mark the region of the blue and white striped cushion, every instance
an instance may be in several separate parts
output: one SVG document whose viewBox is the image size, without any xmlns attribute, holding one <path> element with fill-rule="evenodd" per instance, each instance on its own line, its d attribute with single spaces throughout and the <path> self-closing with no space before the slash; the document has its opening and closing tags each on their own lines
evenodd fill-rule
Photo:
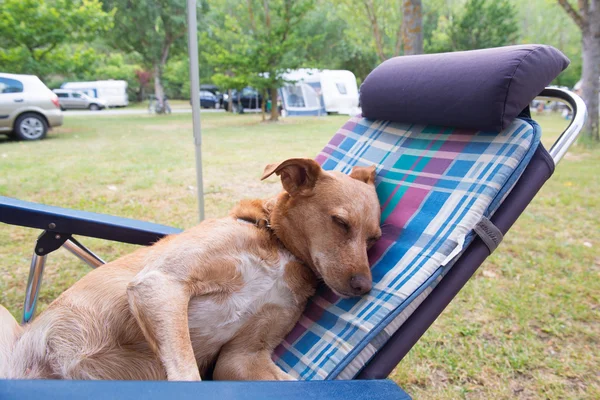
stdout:
<svg viewBox="0 0 600 400">
<path fill-rule="evenodd" d="M 309 303 L 298 323 L 275 352 L 274 359 L 281 368 L 300 379 L 351 379 L 410 315 L 473 237 L 472 229 L 482 216 L 490 216 L 518 178 L 539 144 L 540 128 L 531 120 L 517 119 L 503 132 L 479 132 L 455 129 L 367 120 L 356 116 L 343 126 L 317 157 L 324 169 L 349 173 L 354 165 L 377 165 L 376 187 L 382 208 L 382 239 L 368 252 L 375 284 L 370 294 L 360 299 L 340 299 L 327 288 L 321 287 Z"/>
</svg>

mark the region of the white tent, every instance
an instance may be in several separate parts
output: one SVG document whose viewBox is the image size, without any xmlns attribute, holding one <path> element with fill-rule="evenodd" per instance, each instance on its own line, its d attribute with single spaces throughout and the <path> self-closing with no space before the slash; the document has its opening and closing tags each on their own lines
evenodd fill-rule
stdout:
<svg viewBox="0 0 600 400">
<path fill-rule="evenodd" d="M 282 77 L 287 80 L 293 82 L 280 88 L 283 110 L 288 115 L 322 115 L 326 113 L 335 113 L 352 115 L 360 113 L 358 106 L 359 98 L 355 75 L 351 72 L 346 70 L 297 69 L 289 72 Z"/>
</svg>

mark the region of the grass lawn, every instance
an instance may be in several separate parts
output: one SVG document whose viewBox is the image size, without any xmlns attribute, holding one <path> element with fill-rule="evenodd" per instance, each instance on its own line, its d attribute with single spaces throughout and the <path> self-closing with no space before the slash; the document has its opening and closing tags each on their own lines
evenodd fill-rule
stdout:
<svg viewBox="0 0 600 400">
<path fill-rule="evenodd" d="M 169 99 L 168 101 L 170 106 L 172 109 L 191 108 L 191 104 L 190 104 L 189 100 Z M 128 105 L 126 109 L 147 109 L 149 104 L 148 100 L 140 102 L 132 102 Z"/>
<path fill-rule="evenodd" d="M 578 148 L 568 154 L 552 178 L 508 234 L 498 251 L 490 258 L 440 318 L 393 373 L 392 378 L 416 398 L 450 399 L 459 398 L 600 398 L 600 188 L 600 152 Z M 23 143 L 0 139 L 0 195 L 50 204 L 141 219 L 186 228 L 197 222 L 193 141 L 191 135 L 191 115 L 69 118 L 43 142 Z M 208 113 L 203 116 L 203 151 L 207 217 L 223 217 L 234 203 L 241 198 L 271 196 L 281 188 L 277 179 L 258 181 L 265 164 L 291 157 L 313 157 L 347 118 L 340 117 L 288 119 L 280 124 L 260 124 L 256 115 L 235 116 Z M 36 231 L 4 225 L 0 227 L 0 302 L 17 316 L 20 312 Z M 38 312 L 87 272 L 88 268 L 61 248 L 48 258 Z M 80 240 L 108 261 L 130 252 L 133 246 L 84 238 Z M 551 144 L 565 122 L 556 116 L 536 117 L 545 130 L 544 143 Z"/>
</svg>

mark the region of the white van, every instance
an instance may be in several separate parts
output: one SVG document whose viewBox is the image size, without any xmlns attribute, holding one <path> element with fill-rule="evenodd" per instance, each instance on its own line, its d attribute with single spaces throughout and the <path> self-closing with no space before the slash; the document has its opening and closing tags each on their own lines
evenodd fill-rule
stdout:
<svg viewBox="0 0 600 400">
<path fill-rule="evenodd" d="M 128 105 L 127 82 L 123 80 L 104 80 L 100 81 L 80 82 L 68 82 L 61 85 L 62 89 L 76 90 L 84 93 L 91 97 L 104 100 L 108 107 L 124 107 Z"/>
</svg>

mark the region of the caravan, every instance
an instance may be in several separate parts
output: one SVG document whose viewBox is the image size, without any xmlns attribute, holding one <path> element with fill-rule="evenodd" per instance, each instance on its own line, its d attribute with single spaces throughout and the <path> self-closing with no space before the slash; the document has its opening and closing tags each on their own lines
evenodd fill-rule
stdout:
<svg viewBox="0 0 600 400">
<path fill-rule="evenodd" d="M 345 70 L 333 70 L 299 69 L 290 72 L 284 75 L 284 79 L 294 82 L 280 88 L 280 96 L 282 100 L 282 107 L 285 115 L 323 115 L 329 113 L 335 113 L 353 115 L 360 113 L 358 89 L 355 76 L 352 72 Z"/>
<path fill-rule="evenodd" d="M 127 82 L 123 80 L 105 80 L 101 81 L 79 82 L 68 82 L 61 85 L 62 89 L 76 90 L 84 93 L 91 97 L 104 100 L 109 107 L 123 107 L 128 105 Z"/>
</svg>

